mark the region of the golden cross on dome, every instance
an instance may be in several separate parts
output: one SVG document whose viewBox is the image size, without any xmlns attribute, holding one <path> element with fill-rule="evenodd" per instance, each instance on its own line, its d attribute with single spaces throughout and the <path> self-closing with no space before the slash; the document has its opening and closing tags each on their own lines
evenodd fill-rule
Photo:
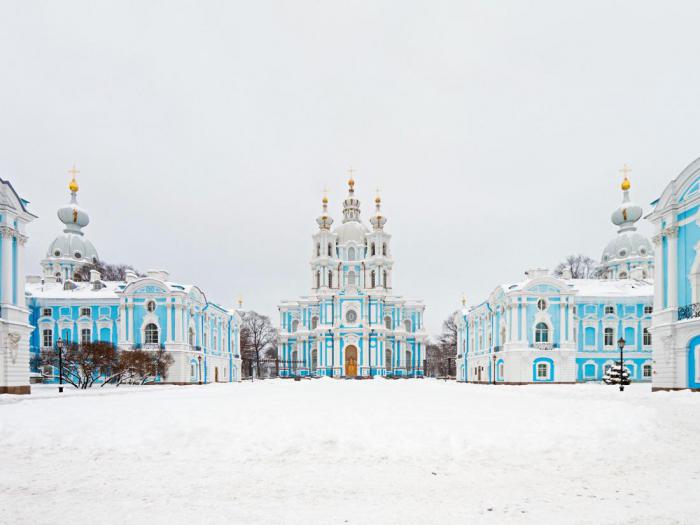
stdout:
<svg viewBox="0 0 700 525">
<path fill-rule="evenodd" d="M 348 169 L 348 173 L 351 179 L 352 177 L 353 179 L 354 174 L 356 170 L 352 167 L 349 167 Z"/>
<path fill-rule="evenodd" d="M 623 177 L 627 178 L 628 174 L 631 172 L 631 168 L 628 167 L 626 163 L 622 166 L 624 167 L 618 171 L 623 174 Z"/>
<path fill-rule="evenodd" d="M 71 174 L 74 179 L 75 179 L 76 174 L 80 173 L 80 171 L 76 169 L 75 163 L 72 168 L 73 169 L 68 170 L 68 173 Z"/>
</svg>

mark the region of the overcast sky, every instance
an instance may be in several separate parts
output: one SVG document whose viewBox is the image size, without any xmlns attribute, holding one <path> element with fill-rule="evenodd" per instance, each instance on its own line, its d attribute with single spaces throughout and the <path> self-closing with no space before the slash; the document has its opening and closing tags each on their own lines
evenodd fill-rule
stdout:
<svg viewBox="0 0 700 525">
<path fill-rule="evenodd" d="M 465 292 L 471 304 L 482 301 L 499 283 L 517 280 L 528 266 L 552 267 L 567 254 L 580 251 L 597 259 L 615 232 L 609 216 L 621 200 L 619 167 L 631 165 L 632 196 L 646 207 L 685 166 L 700 155 L 700 2 L 597 1 L 313 2 L 220 1 L 47 2 L 4 0 L 0 5 L 0 177 L 10 180 L 40 218 L 29 226 L 28 273 L 36 273 L 49 243 L 61 229 L 55 210 L 68 200 L 68 169 L 75 163 L 81 172 L 79 202 L 91 214 L 86 233 L 106 261 L 170 270 L 173 280 L 198 284 L 212 300 L 229 305 L 242 293 L 246 307 L 277 317 L 278 300 L 310 293 L 308 262 L 323 188 L 327 186 L 336 224 L 346 192 L 347 168 L 353 165 L 365 220 L 370 216 L 374 188 L 381 187 L 395 259 L 394 292 L 427 302 L 426 324 L 434 333 Z"/>
</svg>

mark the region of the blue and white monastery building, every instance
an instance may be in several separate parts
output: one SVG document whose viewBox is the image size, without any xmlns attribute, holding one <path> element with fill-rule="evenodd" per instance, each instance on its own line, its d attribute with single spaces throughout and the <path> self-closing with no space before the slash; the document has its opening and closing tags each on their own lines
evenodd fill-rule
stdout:
<svg viewBox="0 0 700 525">
<path fill-rule="evenodd" d="M 88 282 L 77 280 L 75 273 L 80 267 L 99 261 L 98 252 L 82 231 L 89 223 L 88 213 L 77 203 L 78 185 L 74 176 L 70 186 L 70 202 L 57 211 L 64 230 L 49 245 L 45 258 L 41 263 L 44 275 L 27 278 L 26 297 L 29 313 L 29 324 L 33 327 L 29 347 L 32 355 L 39 355 L 43 349 L 54 348 L 59 339 L 80 344 L 99 341 L 113 343 L 121 352 L 136 349 L 163 349 L 172 354 L 174 359 L 164 383 L 183 384 L 236 381 L 240 379 L 240 336 L 241 318 L 237 312 L 208 301 L 204 292 L 195 285 L 175 282 L 165 270 L 149 270 L 142 277 L 128 270 L 125 281 L 104 281 L 98 271 L 92 269 Z M 35 375 L 52 375 L 52 371 L 33 370 Z"/>
<path fill-rule="evenodd" d="M 653 238 L 656 248 L 656 285 L 654 297 L 654 313 L 652 331 L 654 338 L 654 369 L 653 388 L 657 390 L 689 389 L 700 390 L 700 159 L 697 159 L 684 169 L 664 190 L 659 198 L 653 202 L 654 208 L 647 218 L 654 224 L 655 232 Z"/>
<path fill-rule="evenodd" d="M 456 365 L 458 381 L 512 384 L 543 383 L 570 383 L 601 380 L 607 369 L 619 360 L 618 339 L 625 338 L 624 362 L 634 381 L 651 381 L 653 372 L 651 325 L 652 315 L 654 252 L 650 242 L 636 231 L 636 223 L 642 216 L 642 208 L 631 201 L 629 180 L 625 177 L 622 187 L 623 203 L 612 215 L 612 221 L 618 228 L 618 234 L 604 249 L 599 269 L 600 279 L 574 279 L 565 271 L 561 278 L 552 276 L 546 269 L 532 269 L 525 272 L 525 279 L 497 286 L 487 300 L 472 308 L 464 308 L 456 314 L 458 333 Z"/>
<path fill-rule="evenodd" d="M 382 213 L 380 196 L 375 197 L 376 209 L 367 226 L 360 217 L 360 202 L 355 195 L 355 180 L 350 178 L 347 198 L 343 202 L 342 223 L 333 229 L 333 220 L 328 211 L 328 199 L 324 196 L 322 214 L 317 218 L 318 230 L 313 236 L 309 274 L 311 285 L 311 294 L 292 301 L 283 301 L 280 305 L 280 326 L 278 352 L 281 376 L 331 376 L 335 377 L 422 376 L 427 336 L 423 325 L 424 305 L 421 301 L 409 300 L 394 294 L 391 237 L 384 229 L 387 219 Z"/>
</svg>

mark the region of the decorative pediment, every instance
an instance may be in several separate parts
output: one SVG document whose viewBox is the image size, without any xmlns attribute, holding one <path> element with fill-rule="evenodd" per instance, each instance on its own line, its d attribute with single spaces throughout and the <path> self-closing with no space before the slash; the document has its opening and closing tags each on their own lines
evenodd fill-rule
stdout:
<svg viewBox="0 0 700 525">
<path fill-rule="evenodd" d="M 153 285 L 147 285 L 139 288 L 134 291 L 133 294 L 137 295 L 144 294 L 164 294 L 168 293 L 168 291 L 160 287 Z"/>
</svg>

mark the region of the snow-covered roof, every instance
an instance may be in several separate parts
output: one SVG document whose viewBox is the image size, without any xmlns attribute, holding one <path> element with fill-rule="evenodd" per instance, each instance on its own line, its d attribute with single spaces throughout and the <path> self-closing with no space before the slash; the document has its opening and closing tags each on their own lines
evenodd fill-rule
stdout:
<svg viewBox="0 0 700 525">
<path fill-rule="evenodd" d="M 118 296 L 116 292 L 124 287 L 125 283 L 120 281 L 102 281 L 104 287 L 98 290 L 94 290 L 91 282 L 76 282 L 74 289 L 64 290 L 64 283 L 53 282 L 49 283 L 28 283 L 25 289 L 26 293 L 32 297 L 40 299 L 54 299 L 59 300 L 66 299 L 70 300 L 91 299 L 112 299 L 118 302 Z"/>
<path fill-rule="evenodd" d="M 561 279 L 557 279 L 558 283 L 574 293 L 579 297 L 598 297 L 602 296 L 621 297 L 653 296 L 653 281 L 649 280 L 619 279 L 571 279 L 567 280 Z M 527 288 L 530 283 L 534 283 L 535 279 L 527 279 L 519 282 L 504 284 L 502 286 L 504 292 L 521 291 Z"/>
</svg>

